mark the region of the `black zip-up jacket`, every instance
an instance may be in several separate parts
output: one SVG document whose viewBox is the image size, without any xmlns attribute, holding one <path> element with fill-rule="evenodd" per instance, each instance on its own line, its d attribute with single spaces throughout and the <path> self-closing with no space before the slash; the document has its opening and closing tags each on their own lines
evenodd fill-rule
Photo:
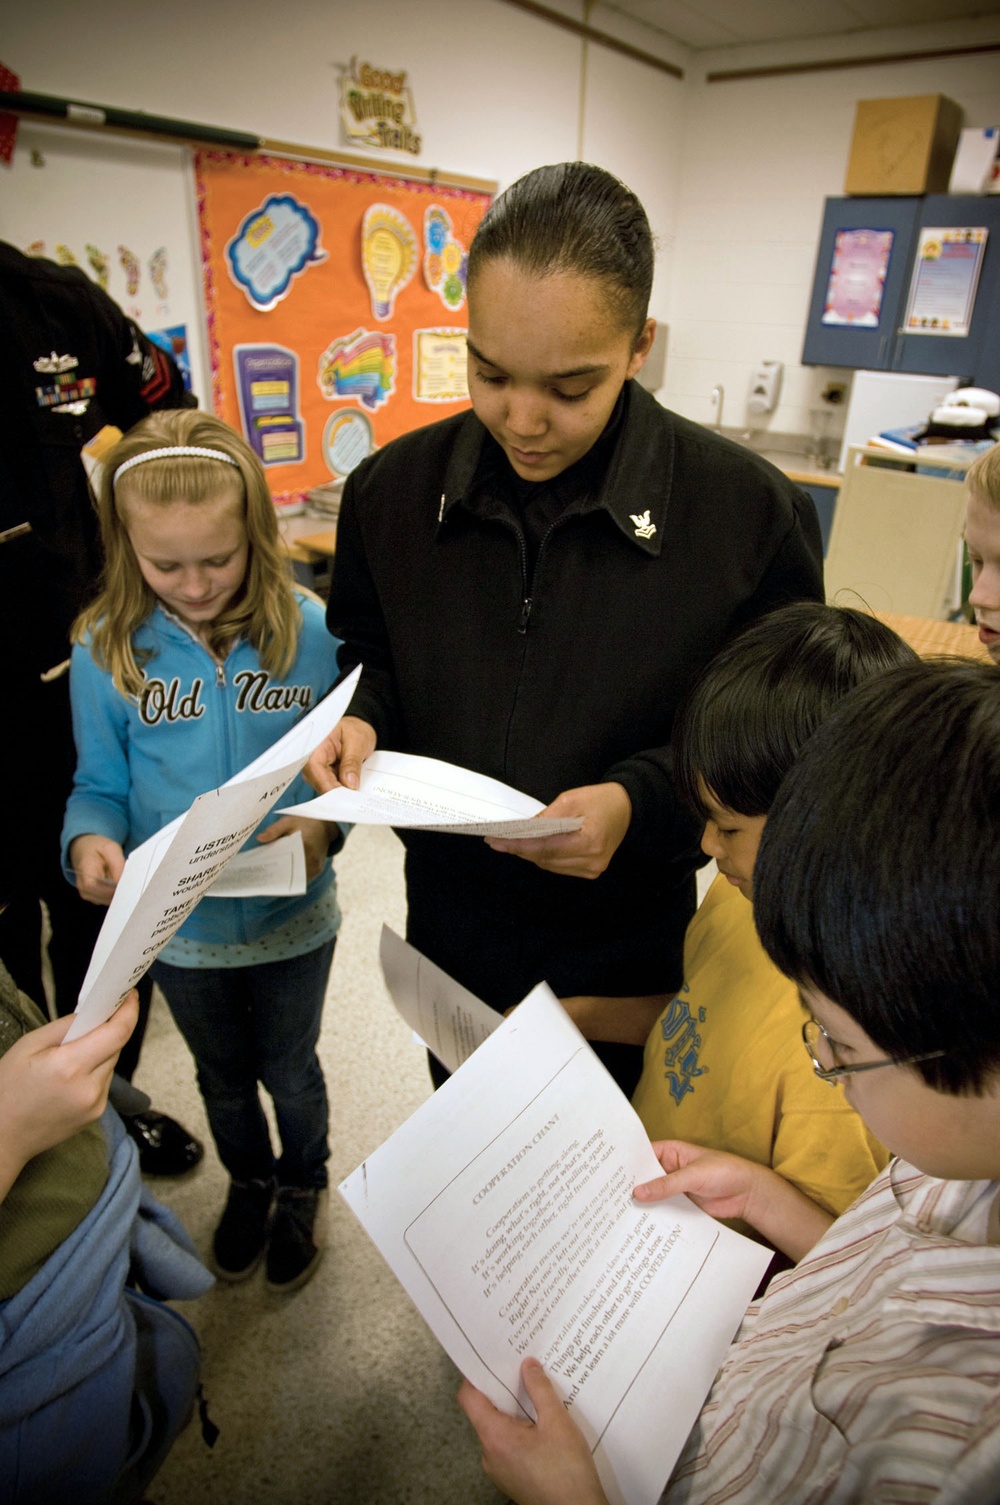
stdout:
<svg viewBox="0 0 1000 1505">
<path fill-rule="evenodd" d="M 0 526 L 4 531 L 29 522 L 32 531 L 0 545 L 0 597 L 5 634 L 4 670 L 37 674 L 69 657 L 68 631 L 75 616 L 96 591 L 101 562 L 97 521 L 80 455 L 82 446 L 108 423 L 126 431 L 153 409 L 194 406 L 173 359 L 153 344 L 107 295 L 77 267 L 63 267 L 0 242 L 0 502 Z"/>
<path fill-rule="evenodd" d="M 749 621 L 792 599 L 822 599 L 821 537 L 808 495 L 760 457 L 666 410 L 634 382 L 628 382 L 614 446 L 596 493 L 584 494 L 559 514 L 540 542 L 530 583 L 525 535 L 503 486 L 489 486 L 491 439 L 471 412 L 402 436 L 359 466 L 345 485 L 327 622 L 342 640 L 340 669 L 365 666 L 350 712 L 375 726 L 380 747 L 440 758 L 497 778 L 547 803 L 562 791 L 603 781 L 620 781 L 633 804 L 630 829 L 604 875 L 593 882 L 551 874 L 470 838 L 406 831 L 409 939 L 494 1007 L 507 1008 L 544 977 L 559 994 L 647 994 L 679 987 L 682 934 L 691 910 L 700 827 L 677 802 L 670 776 L 669 742 L 676 709 L 697 674 L 719 648 Z"/>
<path fill-rule="evenodd" d="M 0 863 L 0 901 L 26 899 L 37 916 L 37 897 L 65 887 L 59 864 L 59 832 L 74 765 L 67 676 L 44 682 L 40 679 L 70 658 L 69 631 L 75 616 L 96 591 L 101 564 L 98 524 L 80 454 L 82 446 L 109 423 L 125 431 L 155 408 L 193 406 L 173 358 L 155 346 L 106 294 L 77 267 L 62 267 L 0 241 L 0 531 L 9 535 L 0 544 L 0 665 L 8 708 L 5 737 L 0 741 L 0 779 L 13 796 Z M 6 961 L 26 989 L 32 973 L 19 972 L 9 934 L 22 926 L 12 906 L 4 929 Z M 70 941 L 61 934 L 56 962 L 64 961 Z"/>
</svg>

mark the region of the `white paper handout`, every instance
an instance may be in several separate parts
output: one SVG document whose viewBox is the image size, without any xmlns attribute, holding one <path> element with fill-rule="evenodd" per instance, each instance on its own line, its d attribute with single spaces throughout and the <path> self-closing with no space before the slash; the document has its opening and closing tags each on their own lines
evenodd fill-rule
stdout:
<svg viewBox="0 0 1000 1505">
<path fill-rule="evenodd" d="M 615 1505 L 655 1505 L 770 1256 L 767 1250 L 718 1223 L 682 1197 L 658 1204 L 636 1204 L 632 1186 L 662 1174 L 639 1118 L 546 985 L 541 983 L 414 1115 L 339 1186 L 341 1192 L 460 1371 L 509 1414 L 534 1414 L 519 1379 L 520 1362 L 529 1353 L 540 1360 L 590 1444 L 605 1490 Z"/>
<path fill-rule="evenodd" d="M 541 837 L 580 829 L 583 817 L 537 819 L 543 803 L 494 779 L 433 758 L 376 750 L 362 765 L 359 790 L 336 788 L 309 802 L 287 808 L 281 813 L 294 813 L 315 818 L 480 836 Z"/>
<path fill-rule="evenodd" d="M 184 816 L 176 818 L 130 853 L 102 926 L 81 991 L 74 1020 L 64 1039 L 68 1042 L 84 1034 L 109 1017 L 194 908 L 211 883 L 216 880 L 301 770 L 310 754 L 342 718 L 361 672 L 361 666 L 261 755 L 222 786 L 198 797 Z"/>
<path fill-rule="evenodd" d="M 500 1024 L 503 1016 L 480 1000 L 398 935 L 387 925 L 383 924 L 380 941 L 380 961 L 388 990 L 399 1014 L 448 1071 L 454 1072 Z"/>
<path fill-rule="evenodd" d="M 304 844 L 301 830 L 295 829 L 271 842 L 241 851 L 229 861 L 221 877 L 215 880 L 205 893 L 205 897 L 245 898 L 255 896 L 288 896 L 305 893 L 307 886 Z"/>
</svg>

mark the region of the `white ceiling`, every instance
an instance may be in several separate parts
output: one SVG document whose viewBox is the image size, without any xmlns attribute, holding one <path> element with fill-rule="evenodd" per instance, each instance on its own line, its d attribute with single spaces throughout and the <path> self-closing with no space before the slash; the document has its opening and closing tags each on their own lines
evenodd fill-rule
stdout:
<svg viewBox="0 0 1000 1505">
<path fill-rule="evenodd" d="M 1000 0 L 603 0 L 608 7 L 629 16 L 696 51 L 759 43 L 855 35 L 901 26 L 947 22 L 1000 13 Z"/>
</svg>

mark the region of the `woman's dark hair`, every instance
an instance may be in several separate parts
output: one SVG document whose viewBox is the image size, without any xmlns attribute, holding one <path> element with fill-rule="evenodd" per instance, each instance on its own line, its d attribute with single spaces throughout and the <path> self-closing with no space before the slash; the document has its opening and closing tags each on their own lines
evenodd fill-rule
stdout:
<svg viewBox="0 0 1000 1505">
<path fill-rule="evenodd" d="M 534 275 L 573 272 L 602 282 L 616 318 L 638 338 L 646 321 L 652 284 L 654 253 L 650 225 L 641 203 L 631 190 L 606 170 L 586 163 L 568 162 L 535 169 L 514 183 L 493 202 L 477 229 L 469 251 L 467 278 L 471 286 L 484 262 L 507 258 Z"/>
<path fill-rule="evenodd" d="M 916 653 L 883 621 L 854 609 L 802 601 L 776 610 L 752 625 L 711 660 L 680 710 L 671 739 L 674 780 L 681 798 L 696 814 L 707 815 L 699 794 L 698 777 L 719 804 L 744 816 L 767 816 L 782 781 L 806 740 L 850 689 L 896 665 L 916 661 Z"/>
<path fill-rule="evenodd" d="M 941 1058 L 914 1065 L 929 1085 L 952 1094 L 982 1091 L 1000 1067 L 1000 668 L 959 660 L 941 660 L 899 667 L 853 691 L 815 734 L 783 784 L 767 820 L 754 872 L 754 915 L 763 945 L 782 972 L 836 1002 L 891 1057 L 942 1050 Z"/>
</svg>

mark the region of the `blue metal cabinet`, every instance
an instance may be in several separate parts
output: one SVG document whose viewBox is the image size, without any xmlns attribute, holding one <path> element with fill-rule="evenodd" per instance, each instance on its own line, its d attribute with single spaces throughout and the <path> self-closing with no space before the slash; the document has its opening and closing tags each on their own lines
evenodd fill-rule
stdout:
<svg viewBox="0 0 1000 1505">
<path fill-rule="evenodd" d="M 1000 196 L 930 195 L 920 201 L 919 229 L 936 227 L 986 227 L 988 234 L 968 337 L 910 334 L 903 329 L 909 286 L 909 277 L 899 312 L 900 329 L 895 342 L 892 368 L 900 372 L 968 376 L 976 386 L 1000 391 L 1000 217 Z"/>
<path fill-rule="evenodd" d="M 921 200 L 915 197 L 862 198 L 827 199 L 821 231 L 802 359 L 803 364 L 839 366 L 872 370 L 890 370 L 901 307 L 905 304 Z M 892 233 L 892 240 L 877 326 L 867 327 L 823 323 L 838 234 L 859 230 Z"/>
<path fill-rule="evenodd" d="M 839 489 L 834 486 L 823 486 L 810 483 L 800 482 L 798 484 L 809 494 L 815 505 L 821 530 L 823 554 L 825 558 L 827 553 L 835 508 Z"/>
<path fill-rule="evenodd" d="M 826 200 L 802 358 L 803 363 L 935 375 L 954 375 L 984 387 L 1000 391 L 1000 196 L 941 195 L 921 197 L 872 198 L 849 197 Z M 988 237 L 968 336 L 909 334 L 903 328 L 920 230 L 926 227 L 987 227 Z M 858 229 L 891 232 L 893 236 L 877 327 L 823 324 L 838 233 Z"/>
</svg>

